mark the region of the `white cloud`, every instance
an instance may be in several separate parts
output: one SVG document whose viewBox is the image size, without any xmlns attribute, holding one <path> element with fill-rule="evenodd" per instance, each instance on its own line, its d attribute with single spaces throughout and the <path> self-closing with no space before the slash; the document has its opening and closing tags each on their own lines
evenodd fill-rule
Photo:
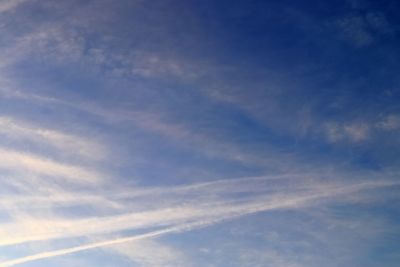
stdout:
<svg viewBox="0 0 400 267">
<path fill-rule="evenodd" d="M 131 242 L 114 246 L 107 250 L 117 253 L 126 257 L 132 261 L 139 264 L 142 267 L 187 267 L 192 266 L 190 262 L 184 254 L 180 251 L 170 246 L 168 246 L 154 240 L 142 240 L 139 242 Z"/>
<path fill-rule="evenodd" d="M 365 18 L 371 28 L 383 34 L 390 34 L 394 32 L 394 30 L 388 21 L 383 13 L 379 12 L 371 12 L 367 14 L 366 14 Z"/>
<path fill-rule="evenodd" d="M 264 249 L 266 250 L 254 249 L 251 250 L 247 249 L 242 249 L 240 252 L 240 266 L 245 267 L 262 267 L 266 266 L 281 267 L 305 267 L 293 259 L 288 259 L 288 256 L 283 253 L 276 250 Z"/>
<path fill-rule="evenodd" d="M 356 46 L 364 46 L 369 45 L 375 42 L 382 35 L 386 35 L 391 34 L 395 31 L 388 21 L 383 13 L 379 12 L 371 12 L 361 15 L 350 15 L 337 20 L 337 24 L 341 32 L 343 38 L 350 42 Z"/>
<path fill-rule="evenodd" d="M 97 160 L 105 158 L 105 148 L 98 144 L 86 138 L 50 129 L 37 127 L 31 124 L 8 117 L 0 117 L 0 134 L 10 139 L 19 141 L 28 140 L 37 143 L 54 147 L 62 153 L 76 155 L 87 158 Z"/>
<path fill-rule="evenodd" d="M 69 254 L 89 249 L 111 247 L 111 251 L 117 252 L 144 266 L 189 266 L 182 254 L 172 248 L 148 239 L 171 233 L 177 233 L 208 226 L 250 214 L 278 209 L 301 209 L 309 205 L 316 205 L 323 201 L 343 201 L 344 196 L 357 193 L 362 190 L 392 185 L 391 183 L 367 182 L 356 183 L 351 178 L 348 183 L 327 184 L 314 173 L 310 173 L 282 176 L 222 180 L 205 183 L 166 187 L 142 187 L 128 188 L 121 184 L 125 180 L 112 177 L 114 184 L 103 184 L 106 179 L 100 171 L 83 165 L 64 162 L 30 152 L 0 148 L 0 168 L 12 174 L 0 178 L 0 186 L 13 186 L 21 191 L 16 194 L 12 191 L 0 197 L 4 212 L 10 215 L 10 219 L 0 225 L 0 245 L 13 247 L 17 244 L 56 242 L 62 243 L 64 239 L 81 240 L 85 238 L 92 240 L 94 235 L 105 239 L 88 244 L 55 251 L 46 252 L 0 263 L 0 266 L 12 266 L 34 260 Z M 87 41 L 83 36 L 89 27 L 63 29 L 60 25 L 88 13 L 89 9 L 66 19 L 61 24 L 38 27 L 34 31 L 15 39 L 16 45 L 3 50 L 0 63 L 4 69 L 22 60 L 31 59 L 31 55 L 62 64 L 75 60 L 94 68 L 98 66 L 108 68 L 114 73 L 152 77 L 197 78 L 199 67 L 184 60 L 155 52 L 140 51 L 133 54 L 123 50 L 115 52 L 107 41 L 87 50 Z M 1 86 L 0 91 L 9 98 L 18 98 L 31 104 L 50 105 L 62 105 L 77 111 L 84 111 L 114 123 L 124 124 L 125 129 L 132 125 L 149 132 L 165 136 L 179 144 L 201 151 L 208 156 L 232 160 L 248 164 L 283 166 L 292 170 L 298 167 L 289 156 L 273 152 L 265 156 L 260 156 L 253 151 L 247 153 L 236 144 L 200 132 L 159 113 L 152 113 L 139 110 L 129 112 L 125 110 L 109 109 L 83 102 L 72 102 L 43 95 L 30 93 L 29 89 L 16 90 Z M 27 140 L 38 145 L 44 144 L 53 147 L 61 153 L 77 155 L 77 162 L 83 157 L 94 159 L 105 159 L 104 147 L 86 137 L 42 127 L 7 117 L 0 117 L 0 134 L 13 141 Z M 333 142 L 344 141 L 356 143 L 368 140 L 372 125 L 361 122 L 326 124 L 327 139 Z M 373 42 L 373 37 L 366 27 L 367 22 L 377 30 L 385 26 L 382 17 L 371 16 L 364 18 L 349 18 L 339 23 L 357 45 L 365 45 Z M 278 118 L 272 104 L 278 105 L 278 99 L 265 94 L 265 99 L 271 99 L 271 105 L 265 105 L 266 101 L 258 102 L 253 114 L 260 114 L 270 108 L 267 116 Z M 310 110 L 304 109 L 298 128 L 306 132 L 314 123 Z M 70 208 L 76 206 L 90 209 L 91 214 L 60 214 L 59 206 Z M 121 230 L 148 230 L 145 234 L 109 239 L 110 234 L 121 235 Z M 289 262 L 283 262 L 277 254 L 269 253 L 265 259 L 274 262 L 276 266 L 296 266 Z M 378 125 L 383 129 L 393 129 L 398 127 L 396 120 L 389 118 Z M 2 1 L 0 5 L 4 10 L 12 10 L 20 1 Z M 76 190 L 61 185 L 69 181 L 82 185 L 90 185 Z M 53 186 L 53 180 L 60 181 L 61 186 Z M 252 105 L 255 94 L 248 102 Z M 303 176 L 311 176 L 310 181 Z M 157 258 L 153 253 L 157 249 Z"/>
<path fill-rule="evenodd" d="M 375 137 L 381 131 L 392 131 L 400 129 L 400 117 L 396 114 L 390 114 L 378 120 L 365 120 L 345 122 L 329 122 L 325 123 L 323 128 L 323 132 L 329 142 L 335 143 L 337 142 L 341 142 L 360 143 L 366 141 Z"/>
<path fill-rule="evenodd" d="M 377 123 L 377 127 L 381 128 L 381 129 L 389 131 L 391 130 L 395 130 L 400 128 L 400 116 L 393 114 L 386 116 L 383 120 Z"/>
<path fill-rule="evenodd" d="M 315 205 L 321 200 L 336 200 L 344 195 L 353 194 L 365 190 L 394 185 L 399 183 L 387 181 L 379 182 L 365 182 L 353 184 L 344 184 L 329 185 L 325 183 L 313 184 L 307 189 L 288 191 L 279 190 L 277 194 L 272 194 L 266 197 L 261 195 L 240 200 L 235 200 L 224 197 L 222 202 L 214 200 L 210 201 L 206 199 L 196 205 L 181 205 L 164 209 L 104 218 L 97 217 L 92 219 L 58 221 L 54 218 L 48 221 L 34 220 L 30 221 L 25 217 L 21 225 L 17 223 L 9 226 L 3 224 L 1 229 L 2 245 L 38 240 L 47 240 L 51 238 L 67 238 L 81 235 L 86 236 L 125 229 L 137 226 L 145 229 L 157 226 L 167 227 L 143 234 L 108 240 L 51 252 L 47 252 L 1 263 L 0 266 L 13 266 L 17 264 L 39 259 L 68 254 L 84 250 L 115 245 L 132 241 L 151 238 L 171 233 L 190 231 L 223 222 L 228 219 L 232 219 L 259 212 L 280 209 L 300 209 L 309 205 Z M 18 238 L 18 231 L 23 234 Z"/>
<path fill-rule="evenodd" d="M 350 123 L 325 123 L 325 132 L 327 139 L 331 142 L 345 141 L 353 143 L 356 143 L 364 141 L 368 139 L 370 134 L 370 125 L 366 123 L 360 122 L 354 122 Z"/>
<path fill-rule="evenodd" d="M 363 46 L 371 44 L 374 40 L 374 36 L 369 30 L 367 24 L 362 16 L 351 16 L 340 19 L 338 22 L 339 27 L 340 27 L 345 38 L 350 41 L 357 46 Z"/>
<path fill-rule="evenodd" d="M 346 125 L 345 124 L 343 129 L 345 133 L 351 141 L 356 142 L 364 141 L 364 140 L 368 139 L 369 135 L 369 127 L 367 124 L 363 123 L 353 123 L 355 124 Z"/>
<path fill-rule="evenodd" d="M 0 3 L 0 13 L 7 12 L 12 10 L 19 6 L 21 4 L 27 1 L 28 0 L 1 0 Z"/>
<path fill-rule="evenodd" d="M 198 151 L 212 158 L 221 158 L 247 164 L 265 166 L 281 166 L 283 161 L 277 157 L 291 157 L 291 155 L 283 154 L 278 156 L 279 152 L 274 150 L 273 156 L 259 156 L 252 153 L 247 153 L 235 144 L 216 140 L 211 136 L 197 132 L 184 124 L 175 122 L 166 117 L 165 114 L 140 110 L 107 109 L 95 104 L 83 102 L 70 102 L 57 98 L 45 96 L 37 94 L 31 94 L 24 90 L 11 89 L 9 84 L 0 90 L 6 97 L 18 99 L 39 104 L 50 105 L 61 105 L 72 109 L 86 112 L 98 116 L 111 123 L 122 123 L 134 126 L 149 132 L 168 137 L 172 141 L 174 141 Z"/>
<path fill-rule="evenodd" d="M 50 159 L 41 157 L 37 155 L 0 148 L 0 167 L 3 169 L 12 171 L 16 173 L 29 174 L 36 174 L 49 176 L 53 179 L 68 179 L 65 181 L 84 184 L 97 184 L 104 180 L 103 175 L 81 167 L 58 162 Z"/>
<path fill-rule="evenodd" d="M 343 133 L 341 127 L 336 123 L 328 123 L 326 124 L 325 125 L 325 129 L 327 137 L 330 142 L 336 142 L 342 139 L 343 137 Z"/>
</svg>

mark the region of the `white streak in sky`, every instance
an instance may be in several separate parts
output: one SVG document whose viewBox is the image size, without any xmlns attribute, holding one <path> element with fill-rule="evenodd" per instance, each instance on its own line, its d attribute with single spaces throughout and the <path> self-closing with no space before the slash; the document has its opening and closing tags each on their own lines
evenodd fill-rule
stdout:
<svg viewBox="0 0 400 267">
<path fill-rule="evenodd" d="M 0 13 L 1 13 L 13 10 L 15 8 L 19 5 L 27 1 L 28 0 L 3 0 L 1 1 L 0 2 Z"/>
<path fill-rule="evenodd" d="M 322 188 L 316 192 L 301 196 L 288 197 L 274 200 L 268 203 L 261 201 L 254 203 L 221 208 L 209 218 L 203 219 L 198 219 L 193 222 L 179 224 L 159 230 L 150 232 L 145 234 L 137 235 L 99 242 L 53 251 L 41 253 L 12 260 L 0 263 L 0 267 L 7 267 L 37 260 L 75 253 L 86 250 L 109 246 L 142 239 L 152 238 L 171 233 L 185 232 L 219 223 L 225 220 L 236 218 L 251 214 L 270 210 L 281 209 L 291 209 L 302 208 L 306 205 L 322 199 L 341 196 L 341 195 L 355 193 L 363 190 L 394 185 L 399 184 L 395 182 L 367 182 L 345 186 Z M 225 210 L 225 213 L 220 211 Z"/>
<path fill-rule="evenodd" d="M 0 134 L 1 134 L 13 140 L 27 140 L 41 144 L 48 144 L 63 153 L 81 156 L 91 159 L 101 159 L 105 157 L 105 149 L 101 146 L 86 138 L 76 136 L 62 132 L 50 129 L 36 127 L 21 121 L 19 121 L 9 117 L 0 117 Z"/>
<path fill-rule="evenodd" d="M 13 170 L 18 170 L 18 172 L 24 172 L 51 176 L 58 180 L 61 176 L 72 182 L 83 183 L 83 184 L 98 183 L 104 179 L 101 174 L 95 172 L 78 166 L 62 163 L 46 158 L 41 157 L 37 155 L 11 150 L 0 148 L 0 167 L 4 169 Z"/>
</svg>

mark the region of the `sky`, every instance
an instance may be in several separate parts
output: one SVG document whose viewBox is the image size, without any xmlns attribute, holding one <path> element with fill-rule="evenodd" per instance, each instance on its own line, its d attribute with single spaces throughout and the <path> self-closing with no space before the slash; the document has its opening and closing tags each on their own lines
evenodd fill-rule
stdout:
<svg viewBox="0 0 400 267">
<path fill-rule="evenodd" d="M 16 266 L 176 267 L 396 267 L 400 261 L 400 18 L 400 2 L 395 0 L 333 0 L 329 1 L 245 0 L 0 0 L 0 267 Z"/>
</svg>

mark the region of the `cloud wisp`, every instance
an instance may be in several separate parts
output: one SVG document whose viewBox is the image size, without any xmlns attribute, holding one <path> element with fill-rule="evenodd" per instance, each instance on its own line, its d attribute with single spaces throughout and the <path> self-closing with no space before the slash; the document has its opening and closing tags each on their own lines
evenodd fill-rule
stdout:
<svg viewBox="0 0 400 267">
<path fill-rule="evenodd" d="M 36 144 L 46 145 L 47 144 L 57 149 L 59 153 L 65 154 L 78 155 L 78 156 L 96 160 L 101 159 L 105 157 L 105 148 L 91 140 L 81 137 L 55 130 L 35 127 L 27 123 L 16 120 L 10 117 L 0 117 L 0 134 L 12 140 L 18 141 L 22 141 L 26 140 Z"/>
<path fill-rule="evenodd" d="M 165 210 L 146 213 L 140 213 L 129 216 L 127 220 L 121 220 L 121 217 L 106 219 L 104 222 L 107 223 L 103 226 L 99 217 L 89 223 L 90 227 L 86 227 L 81 223 L 76 223 L 75 232 L 68 231 L 68 227 L 64 228 L 58 226 L 59 231 L 57 236 L 50 234 L 46 236 L 37 236 L 37 239 L 28 237 L 24 240 L 8 241 L 3 239 L 2 245 L 9 245 L 24 242 L 43 240 L 48 240 L 55 237 L 62 238 L 68 238 L 81 235 L 89 237 L 94 234 L 103 234 L 109 231 L 118 231 L 128 228 L 133 228 L 140 217 L 144 221 L 135 227 L 144 228 L 144 229 L 158 226 L 168 226 L 157 230 L 142 234 L 103 241 L 88 244 L 55 251 L 46 252 L 0 263 L 0 266 L 12 266 L 31 261 L 74 253 L 85 250 L 114 245 L 132 241 L 157 237 L 166 234 L 184 232 L 213 225 L 225 221 L 251 214 L 279 209 L 296 209 L 303 208 L 308 205 L 313 205 L 319 201 L 332 198 L 336 200 L 348 194 L 355 194 L 364 190 L 397 185 L 399 183 L 387 181 L 388 182 L 365 182 L 356 184 L 338 185 L 328 185 L 320 184 L 316 186 L 310 186 L 309 190 L 284 194 L 280 193 L 271 197 L 260 196 L 249 200 L 237 201 L 220 204 L 213 202 L 192 207 L 181 208 L 176 209 L 172 208 Z M 67 223 L 74 225 L 73 220 Z M 114 227 L 119 224 L 123 227 Z M 235 184 L 234 180 L 229 183 Z M 159 222 L 154 223 L 154 219 Z M 46 225 L 44 222 L 40 225 Z M 150 215 L 154 212 L 154 216 Z"/>
<path fill-rule="evenodd" d="M 7 12 L 12 10 L 16 8 L 21 4 L 27 1 L 28 0 L 4 0 L 0 2 L 0 13 Z"/>
<path fill-rule="evenodd" d="M 343 1 L 333 4 L 328 1 L 311 7 L 308 2 L 289 6 L 283 1 L 237 1 L 234 6 L 226 1 L 111 1 L 0 0 L 0 182 L 0 267 L 38 264 L 62 266 L 107 266 L 106 256 L 112 266 L 131 266 L 133 261 L 141 267 L 254 266 L 370 266 L 384 258 L 381 265 L 398 266 L 392 255 L 382 255 L 382 251 L 395 251 L 400 245 L 387 239 L 388 233 L 398 232 L 398 161 L 400 118 L 397 66 L 398 34 L 397 3 L 377 5 L 371 1 Z M 161 250 L 160 258 L 152 261 L 154 250 Z"/>
</svg>

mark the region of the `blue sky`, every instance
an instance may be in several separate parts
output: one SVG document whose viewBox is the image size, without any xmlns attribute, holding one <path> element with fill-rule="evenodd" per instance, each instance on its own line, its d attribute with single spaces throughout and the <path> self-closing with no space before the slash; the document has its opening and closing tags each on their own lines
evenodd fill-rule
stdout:
<svg viewBox="0 0 400 267">
<path fill-rule="evenodd" d="M 366 267 L 397 266 L 400 261 L 400 78 L 398 74 L 400 69 L 400 2 L 393 0 L 294 1 L 124 0 L 0 0 L 0 266 L 51 266 L 236 267 L 330 267 L 339 266 Z"/>
</svg>

